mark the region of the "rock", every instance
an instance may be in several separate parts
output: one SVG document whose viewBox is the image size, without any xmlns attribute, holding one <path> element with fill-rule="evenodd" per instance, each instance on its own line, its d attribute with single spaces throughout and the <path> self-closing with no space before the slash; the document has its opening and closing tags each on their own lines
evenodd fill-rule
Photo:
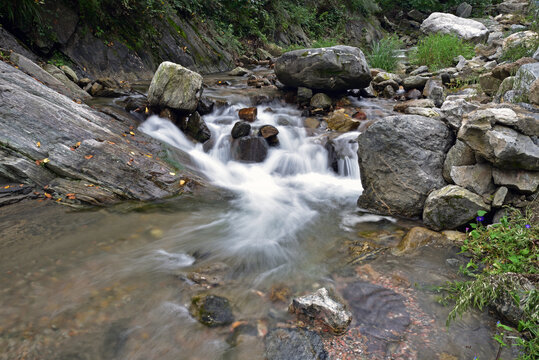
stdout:
<svg viewBox="0 0 539 360">
<path fill-rule="evenodd" d="M 423 108 L 434 108 L 435 106 L 434 102 L 430 99 L 421 99 L 417 100 L 411 100 L 397 103 L 394 107 L 393 110 L 399 112 L 405 112 L 405 111 L 408 107 Z"/>
<path fill-rule="evenodd" d="M 528 98 L 528 99 L 531 104 L 539 105 L 539 78 L 532 83 L 529 93 Z"/>
<path fill-rule="evenodd" d="M 249 107 L 251 108 L 246 108 L 240 109 L 238 114 L 240 119 L 244 120 L 245 121 L 252 122 L 256 121 L 258 111 L 256 107 Z"/>
<path fill-rule="evenodd" d="M 65 87 L 70 91 L 73 96 L 82 100 L 85 100 L 91 97 L 88 93 L 80 88 L 76 83 L 69 79 L 63 71 L 57 67 L 51 64 L 44 64 L 44 70 L 46 71 L 62 83 L 63 83 Z"/>
<path fill-rule="evenodd" d="M 495 189 L 492 179 L 492 167 L 487 163 L 481 163 L 481 164 L 461 166 L 454 166 L 451 168 L 450 175 L 453 183 L 473 192 L 479 195 L 483 195 L 491 193 Z"/>
<path fill-rule="evenodd" d="M 232 138 L 236 139 L 242 137 L 250 135 L 251 127 L 251 125 L 247 122 L 243 121 L 239 121 L 234 124 L 231 133 Z"/>
<path fill-rule="evenodd" d="M 442 175 L 443 164 L 447 152 L 453 143 L 453 136 L 451 130 L 441 121 L 424 117 L 412 115 L 399 115 L 385 118 L 376 122 L 360 135 L 358 141 L 359 148 L 358 152 L 361 178 L 364 190 L 358 201 L 358 206 L 378 213 L 398 215 L 411 217 L 420 215 L 427 195 L 433 190 L 446 185 Z"/>
<path fill-rule="evenodd" d="M 492 96 L 497 93 L 497 92 L 502 81 L 492 75 L 492 73 L 488 73 L 480 75 L 479 80 L 480 85 L 485 94 L 489 96 Z"/>
<path fill-rule="evenodd" d="M 423 13 L 415 9 L 411 9 L 407 14 L 409 18 L 418 22 L 422 22 L 427 16 Z"/>
<path fill-rule="evenodd" d="M 413 89 L 409 91 L 405 94 L 406 99 L 409 100 L 414 100 L 418 99 L 422 97 L 422 92 L 416 89 Z"/>
<path fill-rule="evenodd" d="M 177 124 L 179 123 L 179 118 L 174 110 L 167 108 L 163 109 L 159 112 L 159 117 L 170 120 L 172 123 Z M 181 119 L 186 122 L 185 123 L 186 125 L 187 119 L 186 117 L 185 120 Z"/>
<path fill-rule="evenodd" d="M 92 83 L 92 80 L 88 78 L 81 78 L 83 79 L 79 79 L 78 84 L 81 88 L 84 88 Z"/>
<path fill-rule="evenodd" d="M 191 314 L 201 323 L 209 327 L 215 327 L 229 325 L 234 321 L 234 316 L 232 312 L 232 308 L 228 299 L 220 296 L 210 295 L 193 296 L 190 309 Z"/>
<path fill-rule="evenodd" d="M 446 238 L 448 240 L 452 242 L 463 242 L 467 237 L 466 233 L 460 232 L 461 231 L 448 230 L 444 230 L 446 231 L 442 231 L 442 233 Z M 454 258 L 457 262 L 460 260 L 455 259 Z"/>
<path fill-rule="evenodd" d="M 339 109 L 330 114 L 327 118 L 325 118 L 329 129 L 337 131 L 346 132 L 356 130 L 359 126 L 360 122 L 352 118 L 344 112 L 344 109 Z"/>
<path fill-rule="evenodd" d="M 145 97 L 139 96 L 132 96 L 128 98 L 127 98 L 125 102 L 125 107 L 124 107 L 127 112 L 135 111 L 136 112 L 145 112 L 146 108 L 148 105 L 147 100 Z"/>
<path fill-rule="evenodd" d="M 428 72 L 429 71 L 428 66 L 424 65 L 419 67 L 418 68 L 410 73 L 411 76 L 414 76 L 423 74 Z"/>
<path fill-rule="evenodd" d="M 298 87 L 297 92 L 297 100 L 299 104 L 305 104 L 310 103 L 311 99 L 313 96 L 313 91 L 310 89 L 303 87 Z"/>
<path fill-rule="evenodd" d="M 489 32 L 487 28 L 481 23 L 474 20 L 461 18 L 451 14 L 445 13 L 433 12 L 421 25 L 421 31 L 425 33 L 434 33 L 453 34 L 463 39 L 477 43 L 487 40 Z"/>
<path fill-rule="evenodd" d="M 458 130 L 461 126 L 463 114 L 468 113 L 478 108 L 480 106 L 470 103 L 463 99 L 456 99 L 454 100 L 447 100 L 442 104 L 441 110 L 444 115 L 444 119 L 453 129 Z"/>
<path fill-rule="evenodd" d="M 513 89 L 515 77 L 513 76 L 509 76 L 511 77 L 506 77 L 501 83 L 499 87 L 495 97 L 498 101 L 502 101 L 504 98 L 505 94 Z"/>
<path fill-rule="evenodd" d="M 534 53 L 533 58 L 534 59 L 538 61 L 539 61 L 539 47 L 538 47 L 536 52 Z"/>
<path fill-rule="evenodd" d="M 403 85 L 405 90 L 416 89 L 423 90 L 423 87 L 424 89 L 426 83 L 429 79 L 428 77 L 414 76 L 410 76 L 406 78 L 405 78 L 403 82 Z"/>
<path fill-rule="evenodd" d="M 449 183 L 453 183 L 453 180 L 451 176 L 451 171 L 453 167 L 459 166 L 474 165 L 476 162 L 474 151 L 468 146 L 464 142 L 457 140 L 454 146 L 448 152 L 444 162 L 443 169 L 443 176 L 445 180 Z"/>
<path fill-rule="evenodd" d="M 486 211 L 490 211 L 490 207 L 484 203 L 482 197 L 461 187 L 454 185 L 449 185 L 429 194 L 423 212 L 423 221 L 428 227 L 437 231 L 448 229 L 453 229 L 466 224 L 475 218 L 478 210 Z"/>
<path fill-rule="evenodd" d="M 208 141 L 211 137 L 211 132 L 206 124 L 198 112 L 194 112 L 194 113 L 181 123 L 180 127 L 183 132 L 191 137 L 197 141 L 201 143 Z"/>
<path fill-rule="evenodd" d="M 529 98 L 531 86 L 539 77 L 539 62 L 534 63 L 526 64 L 520 67 L 515 76 L 515 80 L 513 88 L 515 90 L 521 95 L 525 97 Z"/>
<path fill-rule="evenodd" d="M 271 55 L 277 57 L 282 55 L 283 51 L 282 47 L 279 46 L 273 43 L 268 43 L 267 45 L 266 43 L 267 50 Z"/>
<path fill-rule="evenodd" d="M 396 74 L 381 71 L 376 74 L 372 80 L 373 85 L 374 84 L 378 84 L 382 83 L 386 81 L 390 81 L 390 80 L 397 84 L 397 88 L 394 90 L 397 90 L 400 83 L 401 85 L 402 81 L 402 80 L 400 76 Z"/>
<path fill-rule="evenodd" d="M 496 192 L 494 194 L 492 202 L 492 207 L 495 208 L 500 208 L 504 205 L 506 197 L 508 193 L 508 188 L 503 186 L 499 188 L 498 188 Z"/>
<path fill-rule="evenodd" d="M 75 72 L 68 66 L 66 65 L 62 65 L 59 67 L 69 79 L 70 80 L 75 83 L 79 83 L 79 79 Z"/>
<path fill-rule="evenodd" d="M 494 69 L 498 64 L 496 60 L 492 60 L 492 61 L 487 62 L 484 66 L 485 69 L 490 71 Z"/>
<path fill-rule="evenodd" d="M 492 71 L 492 75 L 498 79 L 503 80 L 508 77 L 515 75 L 519 68 L 523 65 L 536 62 L 535 59 L 525 57 L 521 58 L 514 62 L 501 64 L 495 67 Z"/>
<path fill-rule="evenodd" d="M 539 184 L 539 172 L 533 172 L 517 170 L 510 170 L 494 168 L 492 173 L 494 180 L 494 184 L 505 186 L 511 189 L 515 189 L 522 193 L 529 194 L 533 193 L 538 190 Z"/>
<path fill-rule="evenodd" d="M 252 72 L 244 68 L 240 67 L 236 67 L 227 74 L 230 76 L 242 76 L 250 74 L 252 74 Z"/>
<path fill-rule="evenodd" d="M 304 120 L 304 125 L 306 128 L 315 129 L 319 127 L 320 125 L 320 121 L 315 118 L 309 117 Z"/>
<path fill-rule="evenodd" d="M 263 162 L 266 158 L 269 150 L 269 146 L 267 142 L 264 138 L 256 136 L 246 136 L 233 140 L 231 146 L 231 154 L 233 159 L 238 161 L 247 162 L 256 162 L 254 163 Z"/>
<path fill-rule="evenodd" d="M 331 98 L 327 95 L 323 93 L 317 93 L 311 98 L 310 102 L 310 106 L 313 108 L 320 108 L 326 110 L 327 110 L 331 107 L 332 103 L 332 102 Z"/>
<path fill-rule="evenodd" d="M 426 117 L 435 118 L 441 118 L 442 114 L 435 109 L 431 108 L 429 108 L 407 107 L 404 112 L 405 114 L 414 115 L 418 115 Z"/>
<path fill-rule="evenodd" d="M 441 234 L 423 227 L 413 227 L 405 236 L 399 243 L 397 247 L 394 252 L 399 255 L 405 253 L 411 252 L 416 249 L 423 246 L 427 245 L 433 242 L 442 241 L 446 238 Z"/>
<path fill-rule="evenodd" d="M 272 55 L 269 52 L 262 48 L 257 48 L 256 50 L 256 54 L 259 60 L 270 60 L 272 59 Z"/>
<path fill-rule="evenodd" d="M 497 10 L 502 13 L 507 14 L 511 14 L 524 13 L 526 12 L 529 5 L 529 1 L 527 0 L 507 0 L 497 5 Z"/>
<path fill-rule="evenodd" d="M 201 97 L 198 103 L 196 111 L 202 116 L 207 115 L 213 112 L 215 105 L 214 101 L 213 101 L 206 97 Z"/>
<path fill-rule="evenodd" d="M 539 35 L 535 32 L 531 31 L 521 31 L 516 33 L 512 34 L 505 38 L 502 45 L 502 49 L 504 53 L 511 49 L 521 46 L 528 48 L 530 48 L 536 44 L 539 39 Z"/>
<path fill-rule="evenodd" d="M 471 15 L 473 9 L 471 5 L 465 2 L 463 2 L 457 7 L 456 11 L 456 15 L 463 18 L 469 18 Z"/>
<path fill-rule="evenodd" d="M 329 356 L 324 348 L 324 344 L 322 338 L 315 332 L 299 328 L 298 329 L 290 328 L 278 328 L 269 331 L 264 340 L 265 348 L 265 359 L 270 360 L 329 360 Z"/>
<path fill-rule="evenodd" d="M 491 290 L 499 296 L 494 301 L 494 310 L 503 318 L 516 327 L 520 321 L 527 319 L 529 315 L 526 315 L 524 307 L 525 303 L 533 304 L 533 300 L 529 301 L 529 297 L 533 291 L 537 291 L 537 277 L 533 275 L 529 276 L 521 274 L 508 272 L 510 273 L 499 274 L 488 276 L 489 284 L 487 285 Z M 514 300 L 519 298 L 519 302 Z"/>
<path fill-rule="evenodd" d="M 187 161 L 187 157 L 179 150 L 164 148 L 161 143 L 136 130 L 129 130 L 129 126 L 137 127 L 137 122 L 124 123 L 60 94 L 5 63 L 0 61 L 0 159 L 0 175 L 16 182 L 37 186 L 54 185 L 55 193 L 64 198 L 66 193 L 76 193 L 76 198 L 81 202 L 100 205 L 131 199 L 149 201 L 172 196 L 180 192 L 189 190 L 188 186 L 180 186 L 181 179 L 189 185 L 193 176 L 174 167 L 156 156 L 150 157 L 130 154 L 159 154 Z M 36 167 L 36 161 L 46 159 L 50 161 Z M 127 134 L 134 141 L 127 142 L 123 134 Z M 70 149 L 80 142 L 75 151 Z"/>
<path fill-rule="evenodd" d="M 259 130 L 259 131 L 258 135 L 262 137 L 267 141 L 270 146 L 275 146 L 279 144 L 279 142 L 277 136 L 279 134 L 279 130 L 275 127 L 271 125 L 263 125 Z"/>
<path fill-rule="evenodd" d="M 399 89 L 399 85 L 395 80 L 391 79 L 385 81 L 377 83 L 372 83 L 373 88 L 377 91 L 379 92 L 383 92 L 389 85 L 392 89 L 394 93 L 396 91 Z"/>
<path fill-rule="evenodd" d="M 276 60 L 275 67 L 275 72 L 279 81 L 285 85 L 292 87 L 306 87 L 314 90 L 329 91 L 341 91 L 352 89 L 364 88 L 368 86 L 372 78 L 365 57 L 359 48 L 347 46 L 336 46 L 328 48 L 296 50 L 286 53 Z"/>
<path fill-rule="evenodd" d="M 464 142 L 469 146 L 478 154 L 499 168 L 518 169 L 537 171 L 539 170 L 539 146 L 528 136 L 522 134 L 508 127 L 493 124 L 492 114 L 492 110 L 478 110 L 464 116 L 463 124 L 458 133 L 458 138 Z"/>
<path fill-rule="evenodd" d="M 151 82 L 148 92 L 148 99 L 150 106 L 154 106 L 162 108 L 166 107 L 189 113 L 195 111 L 202 93 L 202 76 L 178 64 L 170 62 L 162 62 L 159 66 Z"/>
<path fill-rule="evenodd" d="M 395 91 L 393 86 L 389 85 L 386 85 L 384 89 L 382 94 L 384 98 L 392 99 L 395 95 Z"/>
<path fill-rule="evenodd" d="M 441 107 L 444 102 L 445 96 L 444 91 L 444 87 L 441 79 L 429 79 L 426 83 L 424 87 L 423 94 L 426 98 L 433 100 L 436 107 Z"/>
<path fill-rule="evenodd" d="M 350 312 L 346 310 L 344 306 L 333 299 L 325 288 L 321 288 L 313 294 L 293 299 L 289 307 L 289 312 L 313 320 L 322 322 L 326 326 L 330 328 L 333 333 L 337 334 L 341 334 L 345 333 L 352 320 L 352 316 Z"/>
</svg>

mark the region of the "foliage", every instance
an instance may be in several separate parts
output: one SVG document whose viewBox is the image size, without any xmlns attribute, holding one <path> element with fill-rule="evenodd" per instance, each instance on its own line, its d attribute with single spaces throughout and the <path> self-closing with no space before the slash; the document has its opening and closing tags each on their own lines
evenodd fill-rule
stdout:
<svg viewBox="0 0 539 360">
<path fill-rule="evenodd" d="M 472 228 L 462 246 L 462 251 L 468 253 L 472 259 L 462 271 L 474 279 L 460 282 L 449 282 L 440 289 L 446 292 L 443 302 L 453 302 L 454 306 L 448 317 L 448 324 L 458 316 L 474 307 L 481 310 L 487 306 L 494 304 L 497 299 L 510 296 L 523 310 L 523 316 L 516 329 L 502 324 L 497 325 L 503 330 L 521 332 L 522 336 L 516 338 L 516 345 L 523 350 L 519 359 L 524 360 L 538 359 L 539 353 L 539 292 L 535 289 L 527 292 L 523 291 L 521 284 L 521 275 L 538 277 L 539 271 L 539 224 L 532 224 L 530 220 L 532 214 L 528 213 L 523 215 L 517 210 L 511 209 L 508 216 L 503 217 L 498 224 L 494 224 L 487 227 L 482 225 L 484 211 L 478 212 L 478 222 L 470 225 Z M 503 332 L 494 336 L 501 346 L 506 346 Z M 482 270 L 478 271 L 480 265 Z"/>
<path fill-rule="evenodd" d="M 37 0 L 2 0 L 0 3 L 0 19 L 4 20 L 8 23 L 18 26 L 30 25 L 40 20 L 39 13 L 39 6 L 44 4 L 43 0 L 35 1 Z"/>
<path fill-rule="evenodd" d="M 410 53 L 410 60 L 412 64 L 419 65 L 425 65 L 429 66 L 430 70 L 437 70 L 454 65 L 453 64 L 453 59 L 461 55 L 468 59 L 475 55 L 474 46 L 465 42 L 455 35 L 435 33 L 422 38 L 419 42 L 416 50 Z"/>
<path fill-rule="evenodd" d="M 366 54 L 368 62 L 371 67 L 378 68 L 391 72 L 395 70 L 398 63 L 398 51 L 403 45 L 402 41 L 395 35 L 390 36 L 386 37 L 372 45 L 370 50 Z"/>
<path fill-rule="evenodd" d="M 463 0 L 448 0 L 444 1 L 428 0 L 378 0 L 379 4 L 383 11 L 389 11 L 396 8 L 403 8 L 406 10 L 411 10 L 413 9 L 418 10 L 426 14 L 434 12 L 450 12 L 456 8 Z M 476 16 L 484 16 L 486 11 L 495 4 L 502 2 L 502 0 L 467 0 L 466 2 L 473 6 L 472 14 Z"/>
<path fill-rule="evenodd" d="M 500 58 L 500 61 L 509 61 L 513 62 L 523 57 L 532 57 L 539 45 L 539 38 L 536 38 L 534 41 L 524 42 L 516 46 L 510 48 L 504 52 Z"/>
</svg>

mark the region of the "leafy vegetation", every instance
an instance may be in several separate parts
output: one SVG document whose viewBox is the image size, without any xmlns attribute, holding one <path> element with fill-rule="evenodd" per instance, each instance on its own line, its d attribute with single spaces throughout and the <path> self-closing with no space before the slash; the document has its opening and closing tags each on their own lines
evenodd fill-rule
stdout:
<svg viewBox="0 0 539 360">
<path fill-rule="evenodd" d="M 473 307 L 481 309 L 494 304 L 500 299 L 507 301 L 514 301 L 516 306 L 520 306 L 523 315 L 516 328 L 501 324 L 497 326 L 503 331 L 495 336 L 496 341 L 502 346 L 506 346 L 504 330 L 515 333 L 520 332 L 521 336 L 513 337 L 516 345 L 522 349 L 520 360 L 529 360 L 539 358 L 539 293 L 536 288 L 525 290 L 522 285 L 523 278 L 532 277 L 537 282 L 539 271 L 539 224 L 532 224 L 530 213 L 523 215 L 517 210 L 511 209 L 509 215 L 502 218 L 499 224 L 495 224 L 485 227 L 482 223 L 485 212 L 478 212 L 478 222 L 471 225 L 471 229 L 461 249 L 471 256 L 469 263 L 462 271 L 474 279 L 467 281 L 449 283 L 441 288 L 445 293 L 444 302 L 450 302 L 454 304 L 448 318 L 448 324 L 457 317 Z"/>
<path fill-rule="evenodd" d="M 516 46 L 510 48 L 504 52 L 500 58 L 500 61 L 509 61 L 513 62 L 523 57 L 532 57 L 539 45 L 539 38 L 536 38 L 534 41 L 524 42 Z"/>
<path fill-rule="evenodd" d="M 458 5 L 462 3 L 462 0 L 447 0 L 445 1 L 429 0 L 379 0 L 380 7 L 385 11 L 389 11 L 396 8 L 403 8 L 407 10 L 411 10 L 414 9 L 422 12 L 426 14 L 434 12 L 450 12 L 455 9 Z M 503 1 L 501 0 L 468 0 L 466 2 L 473 6 L 473 15 L 484 16 L 487 10 L 494 5 Z"/>
<path fill-rule="evenodd" d="M 421 39 L 418 44 L 417 49 L 410 54 L 410 60 L 412 64 L 419 65 L 428 65 L 430 70 L 437 70 L 454 65 L 453 64 L 453 59 L 461 55 L 468 59 L 475 55 L 474 46 L 457 37 L 456 35 L 435 33 L 437 34 L 431 34 Z"/>
<path fill-rule="evenodd" d="M 384 38 L 377 42 L 372 45 L 370 51 L 368 51 L 366 55 L 368 62 L 371 67 L 378 68 L 391 72 L 392 72 L 396 69 L 398 62 L 398 51 L 403 45 L 402 41 L 395 35 L 393 35 Z"/>
</svg>

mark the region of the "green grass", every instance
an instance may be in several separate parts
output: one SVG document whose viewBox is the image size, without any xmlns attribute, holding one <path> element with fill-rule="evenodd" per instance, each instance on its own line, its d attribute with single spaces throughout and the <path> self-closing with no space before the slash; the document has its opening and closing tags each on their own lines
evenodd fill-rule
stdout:
<svg viewBox="0 0 539 360">
<path fill-rule="evenodd" d="M 398 63 L 398 51 L 403 45 L 402 41 L 399 40 L 397 36 L 393 35 L 381 40 L 373 44 L 371 48 L 367 53 L 366 56 L 370 67 L 382 69 L 386 71 L 391 72 L 395 71 Z"/>
<path fill-rule="evenodd" d="M 513 344 L 521 349 L 519 360 L 530 360 L 539 358 L 539 292 L 535 289 L 527 292 L 523 291 L 519 283 L 520 279 L 519 274 L 530 276 L 539 274 L 539 224 L 531 222 L 532 214 L 528 213 L 523 215 L 518 210 L 510 209 L 508 216 L 502 218 L 499 224 L 494 224 L 487 227 L 478 222 L 470 225 L 472 230 L 467 233 L 467 237 L 462 246 L 462 252 L 469 254 L 471 258 L 467 266 L 461 270 L 473 280 L 450 282 L 440 288 L 445 294 L 441 302 L 453 304 L 453 308 L 448 317 L 448 324 L 462 314 L 474 307 L 481 310 L 493 304 L 498 299 L 503 298 L 513 300 L 517 304 L 521 304 L 523 310 L 523 317 L 515 328 L 502 324 L 498 321 L 498 332 L 495 337 L 500 347 L 507 346 L 506 341 L 510 338 L 515 340 Z M 508 336 L 507 332 L 514 334 L 520 333 L 520 336 Z M 478 212 L 479 218 L 484 216 L 486 212 Z"/>
<path fill-rule="evenodd" d="M 433 71 L 452 66 L 455 58 L 461 55 L 468 59 L 473 57 L 475 54 L 473 45 L 463 41 L 455 35 L 445 34 L 441 34 L 431 34 L 421 39 L 419 42 L 416 50 L 410 53 L 410 62 L 415 65 L 427 65 L 431 71 Z"/>
<path fill-rule="evenodd" d="M 525 42 L 517 46 L 509 48 L 508 50 L 504 52 L 500 58 L 500 61 L 510 61 L 512 62 L 524 57 L 532 57 L 539 45 L 539 37 L 534 40 L 529 42 Z"/>
</svg>

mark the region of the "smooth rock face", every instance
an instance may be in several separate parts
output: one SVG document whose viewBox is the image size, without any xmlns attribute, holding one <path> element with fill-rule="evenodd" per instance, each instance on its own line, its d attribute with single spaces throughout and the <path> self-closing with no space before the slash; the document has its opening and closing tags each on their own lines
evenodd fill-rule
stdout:
<svg viewBox="0 0 539 360">
<path fill-rule="evenodd" d="M 428 227 L 437 231 L 448 229 L 453 229 L 466 224 L 475 218 L 478 210 L 490 211 L 490 207 L 484 203 L 482 197 L 459 186 L 453 185 L 449 185 L 429 194 L 423 212 L 423 221 Z"/>
<path fill-rule="evenodd" d="M 345 309 L 343 305 L 331 298 L 327 289 L 321 288 L 313 294 L 293 299 L 289 307 L 289 312 L 315 320 L 320 321 L 330 328 L 335 334 L 341 334 L 345 332 L 352 320 L 352 316 L 350 312 Z"/>
<path fill-rule="evenodd" d="M 208 295 L 206 296 L 196 296 L 193 298 L 190 310 L 193 316 L 198 319 L 198 321 L 207 326 L 212 327 L 224 326 L 230 324 L 235 320 L 229 300 L 220 296 Z"/>
<path fill-rule="evenodd" d="M 129 126 L 137 123 L 123 123 L 96 111 L 83 104 L 79 104 L 47 87 L 4 62 L 0 62 L 0 164 L 0 175 L 15 182 L 42 186 L 49 185 L 59 194 L 76 193 L 77 199 L 94 204 L 104 204 L 126 199 L 152 200 L 171 196 L 183 190 L 179 183 L 183 175 L 166 162 L 156 158 L 165 151 L 159 142 L 135 130 L 134 141 L 127 142 L 123 134 L 129 133 Z M 183 154 L 178 150 L 168 150 L 170 156 L 178 158 Z M 35 160 L 50 159 L 44 166 L 37 166 Z M 134 156 L 130 153 L 155 155 L 151 158 L 141 155 Z M 74 150 L 70 149 L 79 142 L 80 146 Z"/>
<path fill-rule="evenodd" d="M 264 340 L 265 348 L 265 359 L 270 360 L 330 360 L 326 351 L 321 337 L 315 332 L 302 329 L 278 328 L 269 331 Z"/>
<path fill-rule="evenodd" d="M 450 173 L 452 179 L 455 184 L 465 188 L 477 194 L 482 195 L 492 192 L 495 189 L 492 181 L 492 168 L 489 164 L 483 163 L 469 166 L 453 166 Z"/>
<path fill-rule="evenodd" d="M 457 140 L 455 144 L 448 152 L 444 162 L 443 169 L 443 176 L 445 180 L 449 183 L 453 183 L 453 180 L 451 176 L 451 171 L 453 167 L 459 166 L 474 165 L 476 162 L 474 151 L 468 146 L 464 142 Z"/>
<path fill-rule="evenodd" d="M 163 62 L 157 70 L 152 80 L 148 93 L 148 101 L 151 106 L 166 107 L 189 113 L 195 111 L 202 93 L 202 76 L 178 64 L 170 62 Z"/>
<path fill-rule="evenodd" d="M 358 152 L 361 177 L 364 190 L 358 201 L 358 206 L 378 213 L 398 215 L 411 217 L 420 215 L 427 195 L 433 190 L 443 187 L 446 183 L 442 175 L 443 164 L 447 152 L 453 143 L 453 133 L 442 121 L 414 115 L 402 115 L 398 116 L 387 117 L 371 125 L 358 139 L 359 148 Z"/>
<path fill-rule="evenodd" d="M 368 87 L 372 77 L 364 55 L 359 48 L 347 46 L 334 46 L 334 47 L 315 49 L 306 49 L 293 51 L 286 53 L 276 60 L 275 67 L 275 72 L 279 81 L 288 86 L 293 87 L 306 87 L 311 89 L 333 91 L 343 91 L 349 89 L 358 89 Z"/>
<path fill-rule="evenodd" d="M 445 237 L 441 234 L 437 232 L 421 227 L 413 227 L 399 243 L 395 251 L 396 254 L 400 254 L 412 251 L 420 247 L 436 241 L 444 240 Z"/>
<path fill-rule="evenodd" d="M 238 113 L 239 118 L 245 121 L 252 122 L 256 121 L 258 111 L 256 107 L 252 107 L 248 108 L 240 109 Z"/>
<path fill-rule="evenodd" d="M 528 194 L 533 193 L 538 189 L 539 185 L 539 172 L 534 172 L 514 170 L 506 170 L 494 168 L 492 173 L 495 184 L 500 185 L 506 186 L 509 188 L 517 190 L 520 192 Z"/>
<path fill-rule="evenodd" d="M 421 31 L 425 33 L 433 33 L 454 34 L 463 39 L 478 43 L 487 40 L 489 32 L 487 28 L 481 23 L 474 20 L 461 18 L 451 14 L 434 12 L 421 24 Z"/>
</svg>

